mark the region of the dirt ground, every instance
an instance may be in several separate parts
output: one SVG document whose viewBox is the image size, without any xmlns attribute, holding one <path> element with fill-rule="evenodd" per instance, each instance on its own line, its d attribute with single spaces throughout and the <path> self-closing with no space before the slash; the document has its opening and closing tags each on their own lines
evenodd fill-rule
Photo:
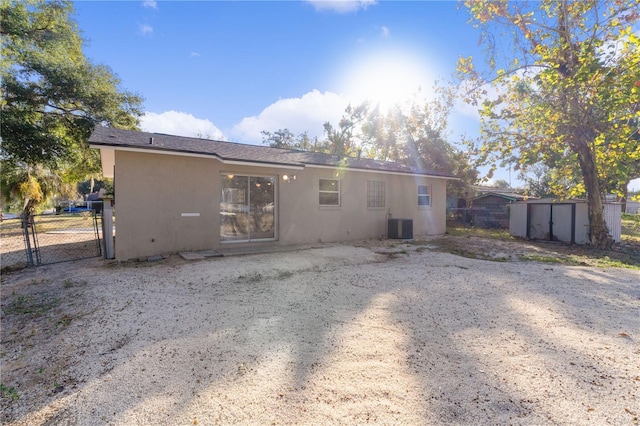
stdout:
<svg viewBox="0 0 640 426">
<path fill-rule="evenodd" d="M 557 247 L 470 238 L 447 237 L 411 243 L 371 240 L 348 245 L 328 245 L 302 250 L 187 261 L 175 255 L 158 262 L 121 263 L 92 259 L 17 271 L 2 276 L 1 385 L 1 424 L 20 425 L 78 424 L 143 425 L 302 424 L 640 424 L 640 270 L 521 261 L 534 253 L 543 257 L 564 255 Z"/>
</svg>

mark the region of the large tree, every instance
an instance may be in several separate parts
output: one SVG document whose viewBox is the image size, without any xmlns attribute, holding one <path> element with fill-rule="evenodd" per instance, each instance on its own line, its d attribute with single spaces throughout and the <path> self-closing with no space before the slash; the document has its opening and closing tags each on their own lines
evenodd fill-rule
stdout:
<svg viewBox="0 0 640 426">
<path fill-rule="evenodd" d="M 32 188 L 20 194 L 27 197 L 50 192 L 36 190 L 40 183 L 37 177 L 56 175 L 59 181 L 82 178 L 96 172 L 99 164 L 96 154 L 88 148 L 87 140 L 94 126 L 99 123 L 121 128 L 136 128 L 140 113 L 141 97 L 120 89 L 120 82 L 107 66 L 92 64 L 83 54 L 83 40 L 72 16 L 74 7 L 70 1 L 20 0 L 1 0 L 0 11 L 2 44 L 0 65 L 1 95 L 0 107 L 2 118 L 0 126 L 2 137 L 1 152 L 5 182 L 12 177 L 25 177 L 23 188 Z M 30 210 L 39 197 L 34 197 L 24 205 Z M 17 189 L 20 182 L 14 182 Z"/>
<path fill-rule="evenodd" d="M 273 132 L 267 131 L 261 131 L 264 144 L 274 148 L 293 149 L 305 151 L 315 151 L 322 152 L 324 145 L 318 142 L 317 137 L 312 140 L 305 131 L 297 136 L 287 128 L 283 129 L 280 129 Z"/>
<path fill-rule="evenodd" d="M 640 0 L 581 1 L 559 0 L 544 0 L 540 2 L 516 2 L 484 0 L 468 0 L 464 2 L 475 24 L 483 29 L 483 41 L 487 44 L 490 74 L 481 73 L 472 58 L 460 58 L 458 68 L 471 86 L 468 100 L 473 103 L 482 102 L 482 144 L 479 153 L 485 161 L 515 161 L 517 167 L 527 167 L 540 162 L 560 172 L 579 170 L 582 182 L 572 190 L 571 196 L 586 194 L 589 206 L 590 238 L 594 245 L 605 246 L 611 243 L 603 214 L 604 191 L 611 182 L 634 178 L 630 170 L 640 162 L 640 149 L 633 139 L 639 128 L 631 125 L 640 115 L 640 38 L 632 30 L 640 15 Z M 486 101 L 488 84 L 492 84 L 497 95 Z M 500 57 L 497 52 L 511 52 L 505 57 Z"/>
<path fill-rule="evenodd" d="M 447 140 L 448 119 L 453 103 L 453 95 L 451 89 L 434 86 L 429 101 L 417 96 L 403 108 L 397 106 L 386 112 L 375 109 L 368 114 L 362 125 L 362 143 L 365 154 L 372 158 L 401 162 L 417 167 L 453 175 L 460 179 L 448 182 L 448 192 L 463 196 L 470 185 L 476 182 L 478 175 L 477 169 L 471 164 L 469 155 Z"/>
</svg>

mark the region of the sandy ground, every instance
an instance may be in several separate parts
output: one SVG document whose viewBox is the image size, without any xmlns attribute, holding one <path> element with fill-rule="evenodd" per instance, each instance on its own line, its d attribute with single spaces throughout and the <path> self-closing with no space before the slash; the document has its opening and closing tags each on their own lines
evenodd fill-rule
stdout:
<svg viewBox="0 0 640 426">
<path fill-rule="evenodd" d="M 466 258 L 434 250 L 433 246 L 370 241 L 351 245 L 334 245 L 297 251 L 187 261 L 175 256 L 162 261 L 124 264 L 92 259 L 14 272 L 2 276 L 1 423 L 15 425 L 77 424 L 81 425 L 354 424 L 640 424 L 640 271 L 511 261 L 499 262 Z M 501 246 L 507 253 L 519 250 Z"/>
</svg>

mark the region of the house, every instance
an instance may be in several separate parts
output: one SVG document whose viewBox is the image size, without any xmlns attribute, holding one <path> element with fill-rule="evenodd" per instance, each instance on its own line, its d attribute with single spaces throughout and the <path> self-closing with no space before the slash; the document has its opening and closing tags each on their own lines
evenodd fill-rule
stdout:
<svg viewBox="0 0 640 426">
<path fill-rule="evenodd" d="M 509 212 L 508 205 L 516 201 L 524 200 L 528 197 L 515 193 L 487 192 L 469 200 L 469 207 L 471 210 L 471 218 L 472 222 L 475 227 L 490 229 L 509 229 Z"/>
<path fill-rule="evenodd" d="M 559 241 L 580 244 L 586 244 L 590 242 L 589 229 L 588 204 L 586 200 L 558 200 L 550 198 L 514 202 L 510 207 L 510 218 L 509 229 L 512 236 L 536 240 Z M 610 234 L 615 242 L 621 242 L 621 204 L 607 203 L 604 206 L 604 217 Z"/>
<path fill-rule="evenodd" d="M 100 150 L 103 174 L 114 179 L 116 222 L 115 258 L 121 260 L 182 251 L 215 250 L 228 245 L 247 246 L 266 244 L 284 245 L 352 240 L 386 236 L 390 217 L 411 220 L 412 232 L 417 235 L 443 234 L 445 230 L 446 181 L 452 176 L 395 163 L 349 157 L 343 158 L 325 154 L 143 132 L 121 130 L 97 126 L 89 139 L 90 146 Z"/>
</svg>

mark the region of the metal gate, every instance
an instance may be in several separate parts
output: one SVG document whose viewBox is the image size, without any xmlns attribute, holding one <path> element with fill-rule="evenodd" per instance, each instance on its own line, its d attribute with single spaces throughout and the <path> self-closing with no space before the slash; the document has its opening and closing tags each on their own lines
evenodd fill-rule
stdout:
<svg viewBox="0 0 640 426">
<path fill-rule="evenodd" d="M 100 231 L 101 227 L 101 216 L 90 210 L 80 212 L 42 215 L 25 215 L 21 218 L 2 222 L 2 267 L 36 266 L 100 256 L 102 252 Z M 23 246 L 23 250 L 16 249 Z"/>
</svg>

